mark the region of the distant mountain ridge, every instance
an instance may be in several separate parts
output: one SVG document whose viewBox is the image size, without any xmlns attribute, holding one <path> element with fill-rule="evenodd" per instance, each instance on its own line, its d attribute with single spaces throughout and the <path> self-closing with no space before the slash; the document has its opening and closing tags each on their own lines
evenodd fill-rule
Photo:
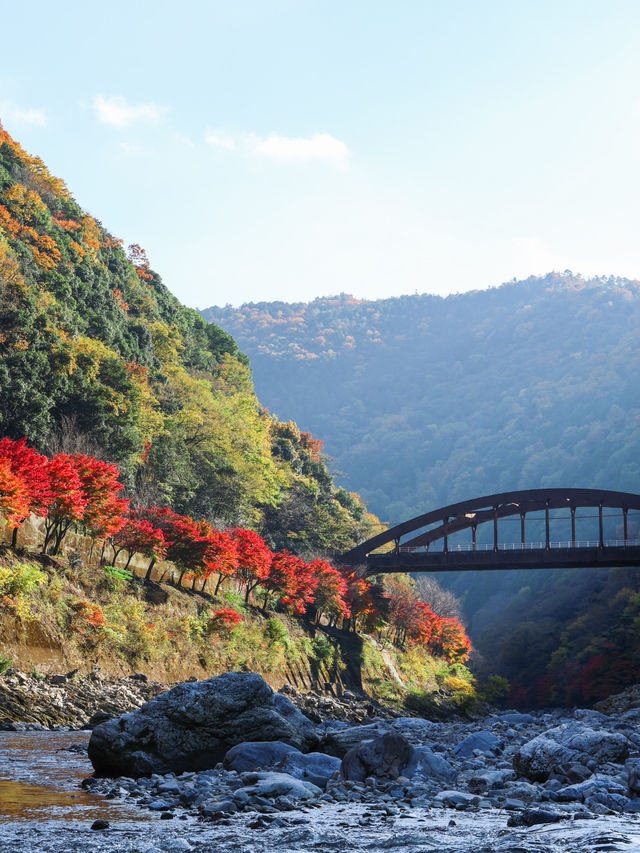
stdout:
<svg viewBox="0 0 640 853">
<path fill-rule="evenodd" d="M 513 488 L 578 485 L 640 490 L 640 396 L 637 379 L 640 362 L 640 282 L 612 277 L 585 279 L 573 274 L 553 274 L 452 296 L 414 295 L 367 302 L 343 295 L 304 303 L 260 303 L 203 310 L 202 315 L 231 333 L 251 359 L 256 388 L 265 404 L 281 417 L 296 419 L 325 440 L 325 447 L 351 487 L 359 490 L 375 511 L 390 522 L 457 500 Z"/>
</svg>

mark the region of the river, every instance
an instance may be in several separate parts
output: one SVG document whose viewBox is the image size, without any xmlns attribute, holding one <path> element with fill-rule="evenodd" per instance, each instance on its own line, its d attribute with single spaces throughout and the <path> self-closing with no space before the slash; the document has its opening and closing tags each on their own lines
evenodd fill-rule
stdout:
<svg viewBox="0 0 640 853">
<path fill-rule="evenodd" d="M 263 853 L 322 853 L 402 851 L 406 853 L 463 853 L 604 853 L 608 851 L 640 851 L 640 815 L 610 816 L 528 828 L 507 828 L 507 813 L 497 809 L 463 813 L 449 809 L 409 809 L 387 819 L 364 804 L 327 805 L 287 813 L 281 826 L 252 830 L 247 814 L 236 814 L 226 826 L 212 824 L 187 814 L 167 820 L 127 800 L 109 800 L 81 789 L 79 784 L 92 770 L 84 749 L 90 735 L 86 732 L 48 732 L 0 733 L 0 851 L 23 853 L 101 853 L 112 850 L 127 853 L 164 853 L 236 851 Z M 107 830 L 90 829 L 96 819 L 110 821 Z"/>
</svg>

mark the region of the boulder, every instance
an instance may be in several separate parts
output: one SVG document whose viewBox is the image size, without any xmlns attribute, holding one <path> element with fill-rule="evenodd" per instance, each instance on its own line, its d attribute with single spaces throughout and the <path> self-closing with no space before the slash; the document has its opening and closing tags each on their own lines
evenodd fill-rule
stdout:
<svg viewBox="0 0 640 853">
<path fill-rule="evenodd" d="M 367 725 L 355 726 L 328 730 L 322 740 L 320 747 L 326 753 L 342 758 L 352 749 L 365 741 L 370 741 L 388 732 L 392 729 L 387 721 L 378 721 Z"/>
<path fill-rule="evenodd" d="M 246 793 L 250 799 L 254 797 L 263 797 L 269 799 L 285 796 L 297 799 L 311 799 L 322 794 L 320 788 L 307 781 L 297 779 L 285 773 L 275 772 L 242 773 L 242 780 L 245 785 L 237 790 Z"/>
<path fill-rule="evenodd" d="M 322 753 L 314 752 L 303 754 L 296 750 L 291 750 L 279 764 L 278 769 L 298 779 L 308 781 L 322 789 L 326 788 L 327 783 L 341 767 L 341 762 L 339 758 Z"/>
<path fill-rule="evenodd" d="M 503 747 L 503 742 L 489 730 L 481 730 L 471 734 L 456 746 L 453 751 L 456 756 L 465 757 L 471 757 L 476 750 L 481 753 L 498 753 Z"/>
<path fill-rule="evenodd" d="M 289 753 L 293 752 L 302 755 L 302 753 L 294 747 L 281 741 L 244 742 L 233 747 L 226 753 L 223 762 L 225 769 L 241 772 L 261 770 L 273 768 L 281 762 Z"/>
<path fill-rule="evenodd" d="M 428 779 L 434 779 L 441 782 L 449 783 L 453 781 L 455 776 L 455 771 L 451 764 L 445 759 L 427 747 L 412 747 L 408 763 L 401 774 L 410 779 L 417 777 L 422 777 Z"/>
<path fill-rule="evenodd" d="M 562 768 L 575 763 L 583 764 L 588 767 L 600 765 L 605 762 L 622 762 L 627 757 L 629 749 L 629 741 L 623 734 L 600 729 L 596 730 L 573 723 L 568 723 L 548 730 L 526 743 L 515 753 L 513 761 L 515 772 L 534 781 L 545 781 L 551 773 L 562 772 Z"/>
<path fill-rule="evenodd" d="M 272 690 L 259 674 L 230 672 L 208 680 L 181 684 L 146 703 L 139 709 L 98 725 L 92 732 L 88 750 L 96 775 L 141 777 L 156 773 L 179 772 L 210 769 L 222 760 L 230 748 L 244 741 L 281 741 L 306 751 L 317 744 L 315 726 L 282 697 L 277 705 Z"/>
<path fill-rule="evenodd" d="M 411 755 L 411 747 L 408 741 L 401 734 L 389 732 L 373 740 L 362 743 L 350 750 L 343 759 L 341 770 L 344 780 L 361 781 L 370 776 L 394 779 L 401 775 L 407 766 Z"/>
</svg>

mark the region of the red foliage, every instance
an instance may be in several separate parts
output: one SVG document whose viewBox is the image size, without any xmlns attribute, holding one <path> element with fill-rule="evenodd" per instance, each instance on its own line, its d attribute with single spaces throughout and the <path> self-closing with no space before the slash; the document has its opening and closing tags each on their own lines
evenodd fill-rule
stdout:
<svg viewBox="0 0 640 853">
<path fill-rule="evenodd" d="M 48 461 L 47 468 L 52 496 L 52 501 L 49 506 L 45 528 L 45 539 L 43 550 L 46 554 L 49 544 L 53 543 L 52 553 L 57 554 L 68 529 L 73 522 L 81 520 L 88 502 L 83 490 L 81 480 L 72 457 L 67 454 L 59 454 Z"/>
<path fill-rule="evenodd" d="M 7 458 L 0 457 L 0 511 L 4 516 L 10 529 L 14 529 L 19 526 L 30 511 L 30 504 L 26 485 L 22 479 L 13 473 L 10 462 Z"/>
<path fill-rule="evenodd" d="M 127 568 L 134 553 L 138 553 L 154 559 L 161 559 L 167 551 L 162 531 L 157 529 L 147 520 L 128 517 L 121 529 L 111 536 L 110 542 L 114 550 L 114 563 L 122 550 L 128 552 Z"/>
<path fill-rule="evenodd" d="M 333 618 L 350 618 L 351 610 L 347 600 L 349 588 L 346 580 L 337 569 L 324 560 L 317 559 L 312 561 L 309 565 L 312 570 L 316 585 L 314 596 L 318 620 L 322 614 L 326 614 Z"/>
<path fill-rule="evenodd" d="M 313 461 L 317 462 L 320 460 L 320 456 L 323 449 L 323 441 L 320 439 L 314 439 L 310 433 L 306 432 L 300 432 L 300 443 L 303 449 L 307 451 Z"/>
<path fill-rule="evenodd" d="M 4 437 L 0 442 L 0 460 L 5 460 L 12 475 L 19 480 L 22 485 L 20 492 L 20 511 L 11 513 L 11 517 L 8 521 L 10 527 L 17 527 L 31 512 L 44 517 L 47 513 L 47 508 L 52 499 L 47 465 L 49 460 L 27 445 L 26 438 L 16 441 Z M 4 490 L 0 484 L 0 495 Z"/>
<path fill-rule="evenodd" d="M 245 588 L 245 602 L 248 602 L 249 596 L 253 589 L 267 579 L 270 572 L 272 560 L 272 553 L 266 544 L 263 538 L 253 531 L 240 528 L 235 528 L 229 533 L 236 544 L 238 566 L 235 574 Z"/>
<path fill-rule="evenodd" d="M 129 245 L 127 255 L 128 259 L 133 265 L 139 278 L 146 281 L 150 281 L 153 277 L 149 270 L 149 262 L 145 251 L 138 243 Z"/>
<path fill-rule="evenodd" d="M 242 620 L 242 615 L 231 608 L 221 608 L 211 613 L 208 625 L 208 629 L 210 633 L 219 633 L 222 631 L 232 631 Z"/>
<path fill-rule="evenodd" d="M 261 584 L 265 589 L 265 608 L 271 592 L 275 592 L 279 595 L 281 603 L 292 608 L 295 613 L 302 614 L 306 611 L 306 605 L 313 602 L 316 582 L 311 565 L 286 550 L 274 554 L 269 575 Z"/>
<path fill-rule="evenodd" d="M 90 534 L 100 539 L 109 537 L 118 532 L 125 523 L 125 517 L 128 507 L 128 501 L 117 497 L 123 486 L 119 481 L 120 471 L 115 464 L 105 462 L 84 454 L 74 454 L 71 458 L 79 477 L 84 498 L 86 502 L 82 517 L 82 521 Z"/>
</svg>

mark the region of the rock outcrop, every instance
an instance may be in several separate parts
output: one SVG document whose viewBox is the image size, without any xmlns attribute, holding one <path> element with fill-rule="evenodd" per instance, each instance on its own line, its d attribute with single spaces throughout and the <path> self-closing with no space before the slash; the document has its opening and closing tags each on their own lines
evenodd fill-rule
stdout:
<svg viewBox="0 0 640 853">
<path fill-rule="evenodd" d="M 230 748 L 245 741 L 282 741 L 306 752 L 318 742 L 314 725 L 283 695 L 276 696 L 259 674 L 231 672 L 205 681 L 181 684 L 148 702 L 137 710 L 101 724 L 94 729 L 89 744 L 89 755 L 97 775 L 139 777 L 156 773 L 179 772 L 212 768 L 222 759 Z"/>
</svg>

